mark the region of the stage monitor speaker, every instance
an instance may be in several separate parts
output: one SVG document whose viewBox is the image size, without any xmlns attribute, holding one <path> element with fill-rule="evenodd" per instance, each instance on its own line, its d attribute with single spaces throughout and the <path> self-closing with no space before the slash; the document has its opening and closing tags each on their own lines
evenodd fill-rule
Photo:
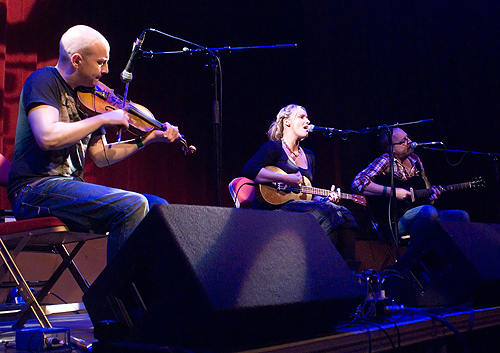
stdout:
<svg viewBox="0 0 500 353">
<path fill-rule="evenodd" d="M 312 337 L 333 332 L 333 325 L 347 318 L 365 298 L 365 292 L 321 227 L 312 215 L 277 211 L 263 211 L 204 206 L 176 205 L 162 205 L 153 208 L 127 241 L 117 255 L 103 271 L 82 298 L 94 325 L 94 335 L 100 342 L 130 342 L 219 351 L 235 350 Z"/>
<path fill-rule="evenodd" d="M 398 303 L 408 306 L 425 307 L 455 306 L 470 303 L 476 308 L 482 308 L 500 305 L 500 224 L 491 224 L 468 222 L 457 222 L 444 221 L 436 223 L 419 239 L 406 252 L 391 268 L 394 272 L 384 280 L 384 286 L 387 295 Z M 400 278 L 396 273 L 402 274 Z"/>
</svg>

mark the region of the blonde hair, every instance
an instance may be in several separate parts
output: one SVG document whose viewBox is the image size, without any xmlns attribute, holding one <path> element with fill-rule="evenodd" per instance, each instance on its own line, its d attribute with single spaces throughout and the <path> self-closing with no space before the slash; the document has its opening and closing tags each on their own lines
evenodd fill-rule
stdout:
<svg viewBox="0 0 500 353">
<path fill-rule="evenodd" d="M 86 54 L 88 49 L 97 43 L 103 43 L 109 53 L 110 45 L 104 36 L 96 30 L 88 26 L 82 25 L 77 25 L 68 29 L 61 37 L 59 45 L 59 60 L 68 61 L 74 53 Z"/>
<path fill-rule="evenodd" d="M 293 121 L 297 116 L 300 110 L 302 110 L 307 113 L 304 107 L 294 104 L 289 104 L 281 109 L 277 115 L 276 120 L 272 122 L 269 128 L 268 132 L 268 136 L 269 140 L 274 141 L 281 140 L 283 136 L 284 130 L 284 125 L 283 123 L 284 119 L 289 118 Z"/>
</svg>

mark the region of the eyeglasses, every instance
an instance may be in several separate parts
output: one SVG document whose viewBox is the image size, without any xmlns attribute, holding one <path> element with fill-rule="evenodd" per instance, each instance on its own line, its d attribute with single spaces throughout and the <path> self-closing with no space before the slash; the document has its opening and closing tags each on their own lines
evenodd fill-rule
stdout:
<svg viewBox="0 0 500 353">
<path fill-rule="evenodd" d="M 408 145 L 411 140 L 410 139 L 408 135 L 401 141 L 396 143 L 393 143 L 393 147 L 395 145 Z"/>
</svg>

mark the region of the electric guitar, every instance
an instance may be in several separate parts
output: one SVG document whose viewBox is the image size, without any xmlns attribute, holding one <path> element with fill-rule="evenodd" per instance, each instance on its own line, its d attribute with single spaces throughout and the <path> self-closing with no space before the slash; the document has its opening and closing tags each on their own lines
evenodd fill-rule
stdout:
<svg viewBox="0 0 500 353">
<path fill-rule="evenodd" d="M 430 204 L 430 198 L 433 193 L 432 188 L 426 188 L 425 181 L 419 176 L 414 176 L 403 182 L 395 177 L 394 182 L 396 188 L 403 188 L 411 192 L 410 198 L 403 200 L 395 200 L 396 209 L 398 220 L 408 210 L 415 207 L 426 204 Z M 388 222 L 388 217 L 389 197 L 381 196 L 366 196 L 369 211 L 373 219 L 377 222 L 383 224 Z M 455 184 L 444 186 L 437 186 L 441 193 L 460 190 L 480 188 L 484 187 L 484 182 L 480 176 L 469 182 Z M 379 175 L 374 178 L 373 182 L 382 185 L 390 185 L 390 175 Z"/>
<path fill-rule="evenodd" d="M 276 182 L 260 184 L 256 188 L 256 195 L 260 200 L 272 205 L 280 205 L 292 200 L 312 200 L 313 195 L 317 195 L 327 197 L 331 191 L 331 190 L 317 188 L 311 186 L 311 182 L 305 177 L 303 177 L 303 185 L 294 187 L 295 186 L 290 186 L 280 182 Z M 364 206 L 366 205 L 366 199 L 364 195 L 348 194 L 340 192 L 338 196 L 342 199 L 348 199 Z M 282 174 L 288 174 L 276 166 L 269 166 L 265 169 Z"/>
</svg>

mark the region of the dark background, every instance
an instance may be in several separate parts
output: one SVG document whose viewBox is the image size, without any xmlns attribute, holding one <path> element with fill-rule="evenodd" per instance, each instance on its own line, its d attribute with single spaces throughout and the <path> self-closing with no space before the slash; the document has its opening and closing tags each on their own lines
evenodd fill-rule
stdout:
<svg viewBox="0 0 500 353">
<path fill-rule="evenodd" d="M 146 28 L 153 28 L 209 48 L 297 44 L 297 49 L 265 49 L 221 51 L 222 87 L 222 137 L 221 202 L 223 206 L 233 206 L 226 186 L 231 179 L 238 176 L 245 162 L 266 140 L 267 128 L 281 107 L 293 102 L 305 106 L 312 124 L 347 130 L 357 130 L 387 124 L 412 122 L 432 118 L 432 122 L 403 126 L 415 142 L 443 141 L 447 148 L 487 153 L 499 153 L 499 26 L 500 4 L 495 1 L 319 1 L 171 1 L 152 0 L 132 1 L 39 1 L 34 2 L 24 22 L 7 23 L 2 38 L 7 55 L 37 55 L 37 63 L 55 63 L 60 35 L 73 24 L 86 24 L 102 32 L 111 44 L 110 73 L 101 80 L 121 95 L 125 89 L 118 76 L 126 65 L 134 41 Z M 217 203 L 216 192 L 212 106 L 214 95 L 212 69 L 206 54 L 197 53 L 164 55 L 140 60 L 135 67 L 128 98 L 147 107 L 157 119 L 177 125 L 189 143 L 198 147 L 197 155 L 185 157 L 178 144 L 150 146 L 122 163 L 102 170 L 89 165 L 87 172 L 88 181 L 159 195 L 174 203 L 213 205 Z M 445 185 L 464 182 L 481 175 L 486 182 L 486 189 L 445 194 L 435 205 L 439 208 L 460 208 L 468 211 L 475 222 L 500 222 L 495 182 L 493 156 L 421 150 L 417 150 L 432 183 Z M 324 189 L 334 184 L 350 194 L 350 183 L 355 175 L 381 153 L 375 133 L 328 136 L 313 132 L 302 144 L 316 153 L 317 167 L 314 185 Z M 3 102 L 3 151 L 10 159 L 17 112 L 9 87 L 19 87 L 23 82 L 9 82 L 9 72 L 15 72 L 17 63 L 7 60 Z M 192 46 L 148 31 L 143 50 L 172 51 Z M 361 222 L 362 208 L 347 201 L 343 204 L 352 210 Z M 9 2 L 4 14 L 13 9 L 13 2 Z M 23 65 L 24 70 L 33 71 L 36 67 Z M 13 80 L 24 81 L 25 77 L 14 75 Z"/>
</svg>

